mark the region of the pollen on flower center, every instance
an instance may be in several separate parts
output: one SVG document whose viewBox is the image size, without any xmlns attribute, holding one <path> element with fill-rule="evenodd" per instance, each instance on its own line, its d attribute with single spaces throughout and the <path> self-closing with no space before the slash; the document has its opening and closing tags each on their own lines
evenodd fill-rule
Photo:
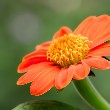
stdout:
<svg viewBox="0 0 110 110">
<path fill-rule="evenodd" d="M 55 64 L 60 66 L 63 67 L 67 67 L 72 64 L 76 64 L 78 63 L 87 56 L 89 49 L 88 42 L 90 42 L 87 37 L 80 35 L 81 34 L 76 35 L 72 34 L 68 34 L 53 40 L 50 46 L 48 51 L 47 52 L 47 58 L 51 60 L 50 61 L 54 62 Z"/>
</svg>

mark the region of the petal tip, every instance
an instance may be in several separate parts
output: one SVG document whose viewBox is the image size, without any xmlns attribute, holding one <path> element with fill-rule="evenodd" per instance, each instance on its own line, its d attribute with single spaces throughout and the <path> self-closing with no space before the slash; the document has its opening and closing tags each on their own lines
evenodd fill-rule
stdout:
<svg viewBox="0 0 110 110">
<path fill-rule="evenodd" d="M 23 82 L 18 80 L 16 83 L 18 85 L 25 85 L 21 83 Z"/>
<path fill-rule="evenodd" d="M 33 96 L 40 96 L 44 94 L 45 92 L 42 93 L 37 91 L 38 90 L 32 90 L 30 87 L 30 94 Z"/>
<path fill-rule="evenodd" d="M 63 26 L 53 35 L 53 39 L 55 39 L 64 35 L 65 34 L 73 33 L 72 32 L 72 31 L 69 27 L 65 26 Z"/>
<path fill-rule="evenodd" d="M 19 73 L 23 73 L 22 69 L 23 70 L 21 63 L 20 63 L 18 67 L 17 68 L 17 72 Z"/>
<path fill-rule="evenodd" d="M 16 84 L 19 85 L 21 85 L 19 80 L 18 82 L 17 80 Z"/>
</svg>

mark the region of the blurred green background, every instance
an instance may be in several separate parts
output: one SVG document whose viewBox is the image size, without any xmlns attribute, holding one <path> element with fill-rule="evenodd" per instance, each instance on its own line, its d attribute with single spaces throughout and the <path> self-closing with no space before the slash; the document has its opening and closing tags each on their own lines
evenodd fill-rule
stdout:
<svg viewBox="0 0 110 110">
<path fill-rule="evenodd" d="M 26 54 L 34 50 L 35 46 L 38 44 L 47 40 L 50 40 L 52 36 L 60 27 L 65 25 L 69 27 L 74 30 L 76 27 L 82 20 L 91 15 L 95 15 L 97 16 L 103 14 L 110 14 L 110 1 L 108 0 L 0 0 L 0 110 L 10 110 L 20 103 L 31 100 L 43 100 L 52 99 L 62 101 L 72 105 L 78 106 L 79 107 L 83 110 L 92 110 L 84 102 L 79 96 L 72 84 L 69 84 L 63 91 L 58 94 L 56 92 L 55 88 L 51 89 L 50 91 L 43 95 L 38 97 L 32 96 L 30 95 L 29 90 L 29 86 L 30 84 L 23 86 L 17 86 L 16 83 L 17 79 L 21 76 L 16 72 L 18 64 L 20 63 L 22 57 Z M 90 78 L 93 83 L 99 92 L 104 96 L 109 103 L 110 101 L 110 70 L 104 71 L 92 69 L 96 74 L 96 78 L 92 77 Z"/>
</svg>

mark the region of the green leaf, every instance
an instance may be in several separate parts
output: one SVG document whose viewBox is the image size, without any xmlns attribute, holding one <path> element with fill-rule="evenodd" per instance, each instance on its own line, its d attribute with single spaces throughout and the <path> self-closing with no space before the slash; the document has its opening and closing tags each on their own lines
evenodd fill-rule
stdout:
<svg viewBox="0 0 110 110">
<path fill-rule="evenodd" d="M 11 110 L 81 110 L 77 108 L 72 106 L 65 103 L 64 103 L 57 101 L 47 100 L 43 100 L 45 101 L 33 101 L 27 102 L 20 104 L 16 107 L 13 109 Z"/>
</svg>

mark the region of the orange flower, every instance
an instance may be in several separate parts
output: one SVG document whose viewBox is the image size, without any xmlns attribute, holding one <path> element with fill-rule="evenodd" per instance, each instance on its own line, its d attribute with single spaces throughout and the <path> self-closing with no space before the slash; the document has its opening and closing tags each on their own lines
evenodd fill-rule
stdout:
<svg viewBox="0 0 110 110">
<path fill-rule="evenodd" d="M 71 81 L 72 79 L 79 80 L 83 79 L 88 76 L 88 75 L 90 71 L 90 67 L 103 70 L 108 69 L 110 68 L 110 62 L 103 57 L 104 56 L 110 56 L 110 43 L 105 41 L 107 41 L 110 39 L 110 17 L 106 15 L 100 15 L 102 16 L 94 17 L 96 16 L 91 16 L 86 19 L 72 32 L 72 30 L 67 27 L 62 27 L 53 35 L 53 39 L 51 41 L 45 42 L 37 46 L 35 51 L 25 56 L 24 57 L 21 63 L 18 68 L 18 72 L 21 73 L 27 72 L 25 74 L 18 79 L 17 84 L 19 85 L 23 85 L 32 82 L 31 86 L 30 87 L 30 94 L 38 96 L 43 94 L 49 90 L 54 86 L 58 89 L 62 89 L 66 87 Z"/>
</svg>

